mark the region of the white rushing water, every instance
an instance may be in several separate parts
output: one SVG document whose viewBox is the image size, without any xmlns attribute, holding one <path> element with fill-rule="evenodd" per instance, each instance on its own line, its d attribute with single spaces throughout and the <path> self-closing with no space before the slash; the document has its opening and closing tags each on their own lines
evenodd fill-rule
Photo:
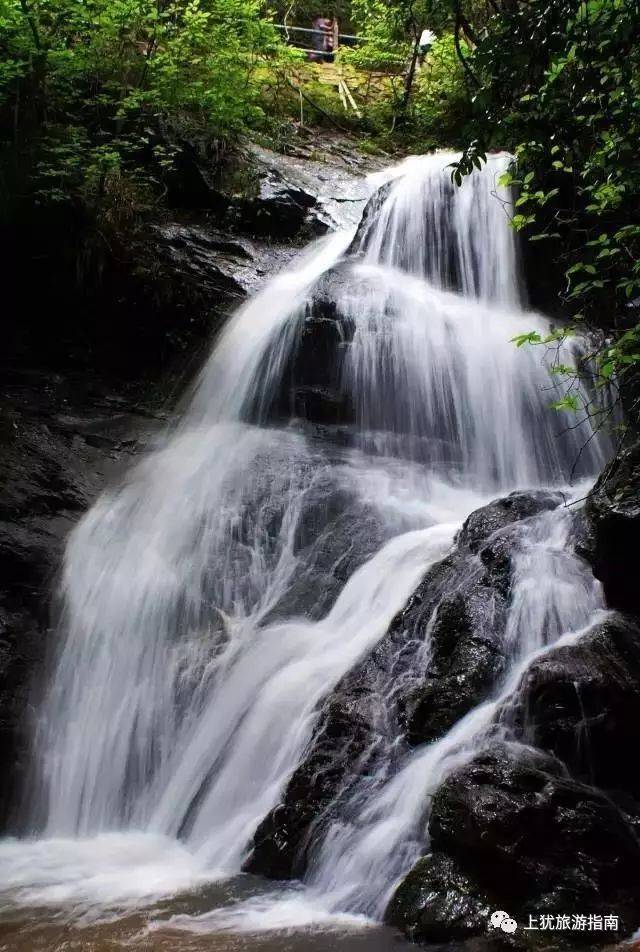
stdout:
<svg viewBox="0 0 640 952">
<path fill-rule="evenodd" d="M 313 734 L 321 703 L 350 669 L 376 646 L 429 567 L 448 552 L 460 523 L 472 510 L 513 489 L 565 485 L 591 428 L 547 410 L 555 389 L 542 348 L 517 349 L 510 340 L 520 332 L 549 330 L 545 319 L 522 310 L 515 243 L 498 179 L 509 159 L 498 155 L 455 190 L 447 168 L 453 156 L 440 154 L 410 160 L 391 172 L 378 208 L 354 243 L 349 232 L 323 239 L 230 319 L 197 382 L 189 406 L 163 447 L 141 460 L 120 486 L 104 494 L 69 538 L 62 574 L 61 650 L 37 716 L 32 814 L 44 818 L 38 839 L 0 843 L 0 890 L 16 904 L 90 903 L 107 906 L 152 899 L 239 873 L 259 823 L 278 803 Z M 568 512 L 556 509 L 521 525 L 515 544 L 515 576 L 506 634 L 510 667 L 496 697 L 469 713 L 441 741 L 400 756 L 397 736 L 388 736 L 384 772 L 358 782 L 340 816 L 319 838 L 304 886 L 174 923 L 192 929 L 256 929 L 381 917 L 391 890 L 426 847 L 426 802 L 446 774 L 481 744 L 497 710 L 534 656 L 589 625 L 601 608 L 598 587 L 570 548 Z M 348 438 L 335 443 L 296 420 L 275 419 L 270 410 L 291 369 L 317 281 L 337 266 L 342 275 L 333 300 L 352 338 L 344 341 L 341 385 L 355 412 Z M 589 441 L 580 457 L 581 475 L 590 479 L 606 461 L 608 442 L 602 433 Z M 566 345 L 564 364 L 576 358 L 579 342 Z"/>
</svg>

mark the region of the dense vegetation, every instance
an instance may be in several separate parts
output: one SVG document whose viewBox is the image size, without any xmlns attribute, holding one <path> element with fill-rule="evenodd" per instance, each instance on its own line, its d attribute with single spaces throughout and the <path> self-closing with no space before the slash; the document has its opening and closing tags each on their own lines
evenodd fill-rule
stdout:
<svg viewBox="0 0 640 952">
<path fill-rule="evenodd" d="M 636 158 L 640 127 L 640 5 L 634 0 L 528 0 L 494 5 L 494 12 L 478 32 L 478 43 L 467 63 L 467 78 L 473 91 L 475 140 L 464 155 L 459 171 L 467 171 L 488 148 L 509 148 L 517 159 L 509 179 L 518 189 L 512 224 L 532 243 L 547 246 L 540 258 L 544 269 L 558 270 L 565 277 L 558 290 L 565 314 L 607 332 L 596 344 L 594 358 L 583 370 L 604 387 L 615 377 L 632 416 L 637 416 L 638 404 L 635 380 L 640 359 L 640 326 L 637 319 L 640 302 L 640 169 Z M 597 413 L 597 405 L 583 407 L 570 381 L 564 405 Z M 532 333 L 518 342 L 543 343 Z"/>
<path fill-rule="evenodd" d="M 636 311 L 640 303 L 640 172 L 636 158 L 640 119 L 640 12 L 638 0 L 338 0 L 324 9 L 309 0 L 280 0 L 272 7 L 259 0 L 0 0 L 0 165 L 4 216 L 15 214 L 16 196 L 49 205 L 74 201 L 120 226 L 149 202 L 162 201 L 167 177 L 186 138 L 199 136 L 211 156 L 219 156 L 242 135 L 267 136 L 283 148 L 309 124 L 337 125 L 360 133 L 355 147 L 421 151 L 444 146 L 467 146 L 454 175 L 456 180 L 479 164 L 488 149 L 507 148 L 517 157 L 509 181 L 518 188 L 512 222 L 536 252 L 540 273 L 565 275 L 552 291 L 565 313 L 607 331 L 590 366 L 601 384 L 632 377 L 640 357 L 640 334 Z M 337 15 L 342 29 L 356 32 L 359 42 L 341 48 L 337 61 L 359 108 L 344 110 L 345 101 L 323 75 L 324 65 L 307 63 L 276 24 L 308 26 L 315 13 Z M 437 34 L 427 55 L 417 44 L 425 27 Z M 578 405 L 569 380 L 568 406 Z M 519 342 L 541 343 L 534 334 Z M 631 388 L 630 408 L 638 408 Z"/>
<path fill-rule="evenodd" d="M 0 0 L 0 95 L 4 177 L 24 185 L 25 173 L 40 200 L 60 201 L 74 195 L 89 201 L 105 201 L 114 206 L 132 204 L 142 188 L 161 185 L 163 174 L 172 162 L 172 136 L 158 134 L 168 125 L 175 131 L 197 126 L 221 142 L 264 120 L 261 96 L 260 66 L 265 59 L 278 63 L 286 54 L 269 22 L 262 17 L 259 0 L 58 0 Z"/>
<path fill-rule="evenodd" d="M 400 118 L 420 149 L 455 140 L 467 97 L 446 20 L 439 16 L 442 33 L 423 72 L 411 71 L 413 97 L 408 110 L 410 88 L 405 74 L 430 4 L 419 15 L 379 0 L 336 3 L 329 12 L 338 15 L 342 29 L 358 29 L 364 41 L 341 52 L 338 65 L 348 77 L 360 107 L 345 115 L 337 88 L 323 82 L 323 65 L 306 63 L 305 55 L 289 46 L 277 23 L 309 26 L 316 8 L 305 2 L 267 7 L 262 0 L 0 0 L 0 148 L 5 197 L 26 190 L 42 202 L 64 201 L 71 197 L 116 210 L 120 218 L 140 204 L 147 190 L 160 194 L 182 137 L 195 134 L 209 141 L 209 153 L 220 153 L 242 133 L 269 135 L 278 142 L 295 134 L 300 121 L 331 124 L 364 132 L 394 149 L 393 133 Z M 290 34 L 300 44 L 308 35 Z"/>
</svg>

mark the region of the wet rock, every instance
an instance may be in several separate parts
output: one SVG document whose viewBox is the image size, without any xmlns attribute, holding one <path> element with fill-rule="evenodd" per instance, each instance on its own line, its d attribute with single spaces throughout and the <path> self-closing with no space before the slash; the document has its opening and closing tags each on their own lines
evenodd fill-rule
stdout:
<svg viewBox="0 0 640 952">
<path fill-rule="evenodd" d="M 255 834 L 252 852 L 243 870 L 281 880 L 302 877 L 308 867 L 314 844 L 314 835 L 328 823 L 334 814 L 332 807 L 340 790 L 353 783 L 354 764 L 362 760 L 370 741 L 370 726 L 374 718 L 373 699 L 365 693 L 359 698 L 356 691 L 349 694 L 343 685 L 325 705 L 320 726 L 315 732 L 309 754 L 295 771 L 288 785 L 285 798 L 262 822 Z"/>
<path fill-rule="evenodd" d="M 631 798 L 640 803 L 640 763 L 629 752 L 640 748 L 640 628 L 616 616 L 595 627 L 575 644 L 553 649 L 533 663 L 524 675 L 518 691 L 515 710 L 506 710 L 503 715 L 513 721 L 518 732 L 534 745 L 554 754 L 566 764 L 572 776 L 603 789 L 624 804 Z"/>
<path fill-rule="evenodd" d="M 466 934 L 487 935 L 487 924 L 480 914 L 485 903 L 508 912 L 521 923 L 544 914 L 620 915 L 620 930 L 615 939 L 629 934 L 640 924 L 636 870 L 640 861 L 640 845 L 628 818 L 603 794 L 566 776 L 558 760 L 517 745 L 495 745 L 450 775 L 435 795 L 429 827 L 433 854 L 428 863 L 418 864 L 399 888 L 390 905 L 387 918 L 424 941 L 437 941 L 450 929 L 460 929 L 460 909 Z M 593 942 L 593 935 L 568 934 L 572 941 Z"/>
<path fill-rule="evenodd" d="M 349 344 L 353 336 L 353 324 L 340 313 L 336 300 L 347 279 L 345 272 L 339 266 L 320 279 L 313 291 L 311 299 L 305 306 L 305 314 L 287 365 L 282 375 L 282 384 L 266 416 L 278 420 L 288 420 L 292 415 L 317 425 L 343 426 L 354 423 L 355 411 L 351 398 L 344 385 L 343 370 Z"/>
<path fill-rule="evenodd" d="M 506 596 L 492 585 L 486 573 L 470 562 L 454 558 L 450 559 L 451 581 L 459 587 L 455 594 L 444 597 L 438 606 L 432 623 L 431 636 L 432 649 L 422 685 L 406 701 L 407 738 L 414 745 L 432 741 L 443 735 L 461 717 L 490 693 L 504 667 L 503 641 L 506 622 Z M 466 579 L 461 585 L 458 570 L 466 574 Z"/>
<path fill-rule="evenodd" d="M 370 198 L 365 207 L 355 235 L 349 249 L 349 254 L 353 255 L 364 254 L 367 249 L 372 229 L 378 219 L 380 212 L 390 193 L 394 183 L 390 181 L 378 188 Z"/>
<path fill-rule="evenodd" d="M 222 164 L 217 155 L 210 155 L 204 143 L 182 140 L 171 179 L 170 201 L 177 207 L 195 210 L 209 210 L 214 212 L 222 227 L 257 238 L 269 238 L 275 241 L 290 241 L 297 237 L 309 240 L 317 220 L 310 212 L 317 203 L 316 196 L 286 179 L 274 162 L 247 161 L 239 156 Z"/>
<path fill-rule="evenodd" d="M 455 860 L 446 854 L 439 853 L 426 856 L 416 864 L 393 895 L 385 914 L 385 921 L 400 930 L 413 941 L 432 943 L 448 943 L 484 934 L 487 930 L 487 923 L 495 904 L 483 894 L 476 880 L 463 872 Z"/>
<path fill-rule="evenodd" d="M 323 220 L 322 215 L 316 212 L 317 197 L 287 181 L 277 171 L 268 169 L 260 178 L 256 194 L 250 197 L 234 198 L 230 203 L 225 217 L 226 221 L 234 230 L 260 238 L 268 237 L 274 240 L 290 241 L 297 239 L 302 243 L 329 231 L 329 223 Z"/>
<path fill-rule="evenodd" d="M 319 150 L 317 141 L 311 148 L 300 147 L 289 154 L 279 154 L 254 144 L 247 145 L 247 150 L 259 175 L 266 181 L 274 182 L 277 189 L 283 181 L 298 191 L 315 199 L 307 218 L 308 226 L 315 235 L 341 227 L 358 224 L 372 190 L 365 176 L 372 171 L 383 167 L 380 162 L 353 149 L 352 143 L 343 141 L 331 135 L 324 136 Z"/>
<path fill-rule="evenodd" d="M 27 766 L 27 751 L 32 723 L 26 712 L 34 682 L 51 647 L 49 607 L 68 532 L 111 475 L 147 439 L 154 424 L 142 410 L 139 414 L 125 403 L 112 402 L 107 393 L 101 393 L 94 379 L 93 386 L 79 385 L 61 375 L 15 371 L 2 382 L 2 415 L 0 419 L 0 690 L 0 828 L 6 823 L 15 792 L 23 781 Z"/>
<path fill-rule="evenodd" d="M 222 162 L 206 143 L 181 139 L 175 167 L 171 180 L 170 200 L 174 206 L 196 210 L 211 210 L 223 228 L 256 238 L 300 244 L 345 224 L 356 223 L 368 197 L 369 191 L 361 169 L 346 163 L 340 153 L 325 149 L 323 157 L 282 155 L 248 142 L 236 155 Z"/>
<path fill-rule="evenodd" d="M 556 508 L 563 500 L 562 493 L 547 491 L 529 491 L 527 492 L 516 492 L 495 501 L 471 514 L 463 525 L 458 538 L 459 543 L 465 545 L 473 552 L 477 552 L 482 544 L 495 532 L 515 522 L 532 517 L 544 511 Z"/>
<path fill-rule="evenodd" d="M 179 333 L 180 325 L 184 326 L 186 335 L 190 323 L 207 320 L 210 328 L 218 324 L 249 295 L 258 290 L 268 275 L 286 266 L 294 255 L 291 249 L 277 248 L 262 242 L 234 236 L 205 222 L 173 221 L 153 224 L 136 240 L 137 272 L 143 282 L 153 281 L 153 298 L 161 314 L 165 311 L 184 318 L 175 322 L 174 333 Z"/>
<path fill-rule="evenodd" d="M 455 722 L 489 694 L 504 668 L 504 649 L 503 644 L 511 582 L 511 555 L 516 539 L 509 528 L 561 503 L 559 494 L 540 492 L 520 492 L 495 501 L 471 514 L 458 534 L 456 551 L 428 574 L 414 597 L 415 601 L 405 612 L 402 622 L 409 630 L 429 625 L 431 648 L 427 667 L 421 686 L 405 702 L 408 739 L 413 745 L 432 741 L 444 734 Z M 438 593 L 439 601 L 434 604 L 433 593 Z"/>
<path fill-rule="evenodd" d="M 280 805 L 263 821 L 256 834 L 247 870 L 278 878 L 301 876 L 307 867 L 314 842 L 321 829 L 339 814 L 340 806 L 363 775 L 373 775 L 386 738 L 404 734 L 408 744 L 420 744 L 440 737 L 462 716 L 490 693 L 504 666 L 503 638 L 510 581 L 510 549 L 516 517 L 527 518 L 557 503 L 554 494 L 522 494 L 492 503 L 471 516 L 461 531 L 455 551 L 431 568 L 376 649 L 340 681 L 330 698 L 325 701 L 308 752 L 291 779 Z M 418 659 L 427 635 L 431 642 L 425 671 Z M 398 757 L 404 748 L 398 744 Z"/>
<path fill-rule="evenodd" d="M 608 604 L 614 608 L 640 616 L 640 591 L 637 578 L 638 542 L 640 535 L 640 441 L 620 454 L 606 467 L 587 499 L 585 509 L 587 532 L 584 544 L 584 553 L 593 566 L 595 576 L 602 581 Z"/>
</svg>

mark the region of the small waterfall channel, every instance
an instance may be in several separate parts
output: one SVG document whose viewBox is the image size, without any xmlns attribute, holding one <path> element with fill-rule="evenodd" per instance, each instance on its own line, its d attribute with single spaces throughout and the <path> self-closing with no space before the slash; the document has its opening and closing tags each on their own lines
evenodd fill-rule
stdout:
<svg viewBox="0 0 640 952">
<path fill-rule="evenodd" d="M 544 348 L 515 348 L 512 337 L 531 330 L 548 331 L 547 319 L 526 311 L 521 295 L 515 239 L 505 210 L 509 197 L 497 182 L 510 159 L 495 155 L 457 189 L 450 184 L 449 153 L 410 159 L 390 171 L 357 230 L 323 238 L 229 319 L 194 387 L 188 407 L 160 447 L 141 460 L 117 487 L 102 495 L 71 535 L 63 564 L 60 650 L 38 710 L 30 810 L 38 820 L 32 839 L 0 842 L 0 895 L 14 907 L 54 908 L 101 916 L 237 879 L 252 850 L 257 829 L 284 797 L 288 782 L 307 754 L 324 704 L 343 678 L 374 651 L 427 573 L 450 553 L 461 524 L 474 510 L 511 491 L 553 489 L 578 498 L 608 457 L 608 437 L 548 409 L 556 389 Z M 429 623 L 403 647 L 402 676 L 394 662 L 380 678 L 376 696 L 374 770 L 350 776 L 328 823 L 317 826 L 303 882 L 213 901 L 196 911 L 170 907 L 172 928 L 200 932 L 249 932 L 379 922 L 394 887 L 427 848 L 428 799 L 449 772 L 497 730 L 496 715 L 533 659 L 553 645 L 576 639 L 602 612 L 599 588 L 571 548 L 571 518 L 559 495 L 554 507 L 520 523 L 512 536 L 514 571 L 504 636 L 507 665 L 492 695 L 468 712 L 437 740 L 409 748 L 389 712 L 424 672 L 431 652 Z M 331 376 L 341 409 L 336 418 L 308 419 L 291 393 L 290 380 L 306 373 L 299 357 L 309 339 L 315 377 Z M 313 334 L 329 325 L 338 331 L 330 359 Z M 577 359 L 581 344 L 575 339 L 563 345 L 563 364 Z M 580 485 L 566 490 L 578 457 Z M 317 301 L 330 299 L 332 322 Z"/>
</svg>

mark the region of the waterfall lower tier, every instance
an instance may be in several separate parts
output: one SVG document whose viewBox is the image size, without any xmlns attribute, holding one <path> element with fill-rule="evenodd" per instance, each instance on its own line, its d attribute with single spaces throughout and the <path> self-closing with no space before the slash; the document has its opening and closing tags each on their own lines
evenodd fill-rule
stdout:
<svg viewBox="0 0 640 952">
<path fill-rule="evenodd" d="M 172 929 L 247 931 L 380 920 L 395 888 L 427 849 L 430 802 L 446 778 L 491 743 L 525 742 L 514 716 L 523 677 L 532 664 L 559 645 L 573 644 L 604 616 L 599 587 L 575 551 L 573 510 L 563 504 L 585 490 L 565 489 L 575 467 L 587 483 L 605 462 L 611 442 L 586 421 L 548 410 L 558 384 L 543 348 L 516 348 L 511 339 L 530 330 L 549 331 L 547 320 L 522 310 L 515 243 L 505 210 L 509 197 L 497 182 L 509 159 L 499 155 L 455 189 L 450 180 L 451 155 L 439 154 L 406 162 L 390 172 L 358 231 L 325 238 L 230 319 L 191 393 L 189 407 L 163 442 L 97 503 L 71 535 L 63 564 L 59 655 L 38 711 L 30 812 L 44 839 L 0 844 L 0 890 L 13 904 L 103 910 L 136 905 L 235 877 L 243 870 L 298 880 L 297 885 L 171 918 Z M 583 347 L 578 339 L 564 347 L 563 364 L 579 362 Z"/>
</svg>

